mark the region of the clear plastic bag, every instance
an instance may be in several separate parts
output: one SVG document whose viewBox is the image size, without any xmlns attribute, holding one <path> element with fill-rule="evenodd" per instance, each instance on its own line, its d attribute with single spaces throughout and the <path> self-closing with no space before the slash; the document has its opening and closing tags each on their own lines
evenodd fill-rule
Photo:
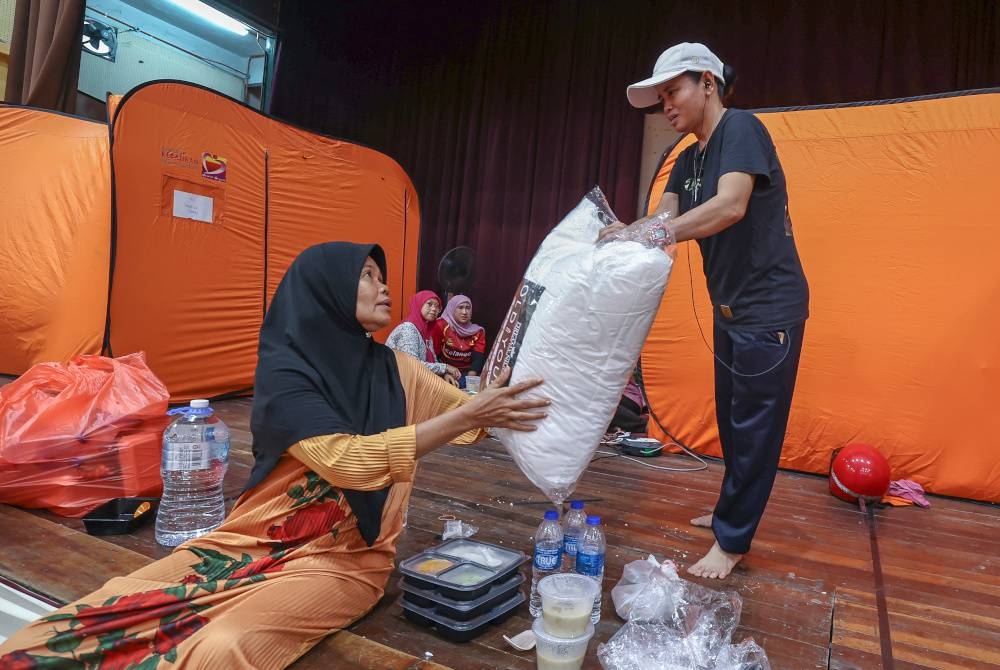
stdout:
<svg viewBox="0 0 1000 670">
<path fill-rule="evenodd" d="M 659 307 L 673 261 L 640 225 L 626 228 L 636 239 L 612 236 L 597 245 L 598 231 L 618 221 L 599 189 L 595 188 L 547 235 L 529 265 L 493 345 L 483 373 L 483 383 L 492 383 L 506 364 L 512 367 L 511 385 L 527 377 L 541 376 L 546 383 L 525 393 L 524 397 L 546 397 L 551 401 L 547 416 L 534 432 L 521 432 L 499 429 L 493 431 L 531 482 L 557 504 L 568 498 L 603 437 Z"/>
<path fill-rule="evenodd" d="M 599 245 L 622 241 L 632 241 L 637 242 L 648 248 L 665 248 L 673 255 L 676 242 L 675 237 L 667 222 L 671 216 L 668 211 L 647 216 L 636 221 L 621 230 L 606 236 L 600 241 Z"/>
<path fill-rule="evenodd" d="M 79 356 L 66 363 L 38 363 L 19 378 L 0 389 L 0 502 L 31 508 L 44 508 L 63 516 L 82 516 L 102 503 L 116 497 L 157 496 L 163 491 L 159 470 L 162 432 L 167 423 L 168 391 L 147 366 L 142 352 L 114 359 L 98 356 Z"/>
<path fill-rule="evenodd" d="M 598 657 L 604 670 L 771 670 L 766 654 L 751 638 L 737 645 L 731 644 L 731 638 L 739 623 L 742 601 L 738 594 L 715 591 L 680 578 L 673 563 L 667 560 L 659 564 L 651 554 L 645 561 L 634 561 L 625 566 L 622 579 L 611 591 L 617 613 L 629 620 L 608 642 L 598 647 Z"/>
<path fill-rule="evenodd" d="M 460 538 L 467 538 L 472 536 L 478 532 L 478 527 L 457 519 L 445 519 L 444 528 L 442 535 L 442 541 L 446 540 Z"/>
</svg>

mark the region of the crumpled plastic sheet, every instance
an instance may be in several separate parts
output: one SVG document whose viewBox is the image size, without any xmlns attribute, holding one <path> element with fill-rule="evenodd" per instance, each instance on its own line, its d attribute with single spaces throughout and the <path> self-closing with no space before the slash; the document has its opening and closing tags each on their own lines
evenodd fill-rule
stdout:
<svg viewBox="0 0 1000 670">
<path fill-rule="evenodd" d="M 611 591 L 617 613 L 628 621 L 608 642 L 598 646 L 598 657 L 604 670 L 771 670 L 765 651 L 750 638 L 736 645 L 731 643 L 732 635 L 739 623 L 742 601 L 738 594 L 721 592 L 681 579 L 671 561 L 658 562 L 652 555 L 644 561 L 634 561 L 625 566 L 622 579 Z"/>
<path fill-rule="evenodd" d="M 467 538 L 472 536 L 479 530 L 477 526 L 467 523 L 457 519 L 445 519 L 444 528 L 442 535 L 442 540 L 447 540 L 459 538 Z"/>
</svg>

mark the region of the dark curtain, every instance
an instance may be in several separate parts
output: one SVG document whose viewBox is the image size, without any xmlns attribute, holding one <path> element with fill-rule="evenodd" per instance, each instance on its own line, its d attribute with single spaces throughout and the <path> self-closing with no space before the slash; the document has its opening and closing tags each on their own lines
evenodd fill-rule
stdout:
<svg viewBox="0 0 1000 670">
<path fill-rule="evenodd" d="M 4 101 L 74 113 L 80 60 L 82 27 L 85 4 L 84 0 L 16 0 L 9 69 Z"/>
<path fill-rule="evenodd" d="M 695 6 L 655 1 L 581 2 L 281 3 L 282 48 L 272 109 L 276 115 L 320 131 L 370 145 L 396 158 L 414 179 L 422 205 L 419 287 L 437 289 L 436 270 L 441 255 L 458 244 L 476 249 L 479 279 L 471 292 L 476 320 L 494 334 L 523 271 L 545 233 L 595 184 L 601 186 L 621 219 L 635 218 L 644 113 L 629 108 L 624 95 L 628 83 L 648 76 L 659 52 L 678 41 L 703 41 L 739 73 L 734 106 L 749 108 L 842 102 L 919 95 L 1000 84 L 1000 11 L 994 0 L 809 3 L 789 0 L 750 2 L 702 1 Z"/>
</svg>

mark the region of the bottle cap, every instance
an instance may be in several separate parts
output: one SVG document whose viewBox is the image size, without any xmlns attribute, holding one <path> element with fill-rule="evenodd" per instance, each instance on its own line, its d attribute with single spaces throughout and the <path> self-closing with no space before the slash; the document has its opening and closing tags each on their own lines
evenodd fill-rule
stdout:
<svg viewBox="0 0 1000 670">
<path fill-rule="evenodd" d="M 584 505 L 583 501 L 575 500 L 571 501 L 570 505 L 571 509 L 578 510 L 584 509 Z"/>
<path fill-rule="evenodd" d="M 588 525 L 600 525 L 601 521 L 601 517 L 597 515 L 588 515 L 586 521 Z"/>
<path fill-rule="evenodd" d="M 544 514 L 544 520 L 558 520 L 559 516 L 558 511 L 554 510 L 547 510 Z"/>
<path fill-rule="evenodd" d="M 190 408 L 203 409 L 209 407 L 209 401 L 206 399 L 195 399 L 190 401 Z"/>
</svg>

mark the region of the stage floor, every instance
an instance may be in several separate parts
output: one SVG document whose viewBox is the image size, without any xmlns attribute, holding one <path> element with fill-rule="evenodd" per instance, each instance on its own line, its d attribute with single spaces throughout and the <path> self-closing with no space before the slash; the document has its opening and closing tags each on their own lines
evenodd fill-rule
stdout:
<svg viewBox="0 0 1000 670">
<path fill-rule="evenodd" d="M 781 472 L 751 552 L 726 581 L 694 580 L 709 587 L 738 592 L 743 599 L 742 621 L 733 641 L 752 636 L 765 650 L 774 669 L 835 668 L 880 668 L 883 660 L 869 526 L 860 510 L 829 495 L 825 477 Z M 879 508 L 874 515 L 895 668 L 1000 668 L 1000 506 L 931 497 L 932 508 Z M 588 511 L 602 515 L 608 542 L 603 616 L 583 667 L 599 668 L 595 648 L 621 627 L 609 595 L 625 563 L 651 555 L 675 561 L 682 570 L 699 558 L 712 542 L 710 530 L 691 527 L 687 520 L 711 509 L 723 471 L 716 461 L 697 473 L 659 470 L 618 457 L 596 458 L 582 479 L 574 496 L 587 500 Z M 447 514 L 479 526 L 477 538 L 531 552 L 531 536 L 548 502 L 523 476 L 498 443 L 487 441 L 475 446 L 442 448 L 421 461 L 398 555 L 401 560 L 436 542 Z M 461 670 L 484 668 L 535 668 L 534 652 L 515 652 L 502 639 L 531 626 L 525 605 L 517 615 L 471 642 L 456 645 L 402 618 L 397 575 L 393 576 L 377 609 L 350 628 L 351 636 L 335 636 L 299 660 L 293 668 L 343 667 L 431 668 L 436 663 Z M 37 558 L 42 535 L 36 532 L 8 533 L 15 511 L 0 513 L 0 532 L 5 539 L 0 558 L 0 574 L 63 600 L 97 586 L 99 575 L 73 578 L 70 538 L 83 531 L 81 522 L 36 511 L 31 518 L 59 523 L 67 548 L 46 541 L 45 558 Z M 249 398 L 219 402 L 216 407 L 233 432 L 231 465 L 226 481 L 226 497 L 235 497 L 250 473 Z M 134 535 L 86 539 L 88 551 L 105 550 L 111 562 L 103 579 L 168 553 L 153 540 L 151 525 Z M 641 462 L 663 467 L 690 468 L 695 462 L 683 456 L 662 456 Z M 360 653 L 349 664 L 343 659 L 356 647 Z M 110 543 L 137 553 L 119 552 Z"/>
</svg>

